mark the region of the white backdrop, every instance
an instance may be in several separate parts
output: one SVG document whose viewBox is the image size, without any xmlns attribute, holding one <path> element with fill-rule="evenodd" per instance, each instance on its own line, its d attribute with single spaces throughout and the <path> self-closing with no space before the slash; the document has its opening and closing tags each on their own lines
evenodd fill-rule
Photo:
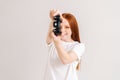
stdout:
<svg viewBox="0 0 120 80">
<path fill-rule="evenodd" d="M 119 49 L 120 41 L 120 7 L 120 1 L 118 0 L 78 0 L 80 1 L 74 0 L 21 0 L 0 0 L 0 80 L 42 80 L 44 72 L 47 59 L 47 49 L 45 45 L 45 40 L 47 32 L 50 19 L 49 18 L 49 10 L 52 9 L 58 9 L 62 12 L 69 12 L 73 14 L 74 14 L 77 19 L 79 25 L 80 31 L 81 41 L 85 43 L 86 47 L 86 51 L 82 61 L 81 69 L 79 72 L 79 76 L 80 80 L 120 80 L 120 58 L 119 60 L 120 52 L 120 47 Z"/>
</svg>

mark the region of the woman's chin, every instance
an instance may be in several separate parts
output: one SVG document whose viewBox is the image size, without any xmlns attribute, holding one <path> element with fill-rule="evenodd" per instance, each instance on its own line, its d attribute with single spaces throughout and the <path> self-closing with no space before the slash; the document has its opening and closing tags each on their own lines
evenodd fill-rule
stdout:
<svg viewBox="0 0 120 80">
<path fill-rule="evenodd" d="M 67 38 L 61 38 L 62 41 L 68 42 L 70 40 Z"/>
<path fill-rule="evenodd" d="M 67 39 L 65 38 L 60 38 L 62 39 L 60 40 L 67 41 Z"/>
</svg>

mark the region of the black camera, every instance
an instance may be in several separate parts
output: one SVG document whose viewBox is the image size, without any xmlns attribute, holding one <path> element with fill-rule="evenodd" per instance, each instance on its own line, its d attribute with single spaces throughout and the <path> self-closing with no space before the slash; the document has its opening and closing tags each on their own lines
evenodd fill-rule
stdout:
<svg viewBox="0 0 120 80">
<path fill-rule="evenodd" d="M 54 30 L 53 31 L 56 36 L 60 35 L 61 34 L 60 25 L 60 23 L 63 21 L 60 19 L 60 15 L 56 15 L 55 17 L 54 15 L 54 20 L 53 24 Z"/>
</svg>

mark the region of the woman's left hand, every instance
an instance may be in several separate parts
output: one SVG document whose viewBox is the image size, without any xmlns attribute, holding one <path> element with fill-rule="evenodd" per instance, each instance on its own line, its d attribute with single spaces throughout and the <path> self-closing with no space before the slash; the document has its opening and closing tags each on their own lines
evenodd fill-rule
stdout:
<svg viewBox="0 0 120 80">
<path fill-rule="evenodd" d="M 61 37 L 59 35 L 57 36 L 53 33 L 55 32 L 51 32 L 51 37 L 52 37 L 54 42 L 57 43 L 61 41 Z"/>
</svg>

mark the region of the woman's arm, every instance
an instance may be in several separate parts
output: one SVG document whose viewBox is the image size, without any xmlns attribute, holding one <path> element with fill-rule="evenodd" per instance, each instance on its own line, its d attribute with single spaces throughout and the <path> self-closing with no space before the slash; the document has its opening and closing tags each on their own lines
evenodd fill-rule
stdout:
<svg viewBox="0 0 120 80">
<path fill-rule="evenodd" d="M 78 59 L 78 58 L 77 54 L 73 51 L 68 52 L 68 50 L 67 52 L 63 46 L 62 47 L 61 41 L 59 36 L 55 36 L 53 32 L 51 35 L 53 37 L 53 41 L 55 45 L 58 55 L 63 64 L 67 64 L 72 62 Z"/>
<path fill-rule="evenodd" d="M 49 44 L 53 41 L 51 34 L 53 30 L 53 21 L 54 21 L 53 17 L 56 15 L 60 14 L 58 10 L 50 10 L 49 16 L 51 20 L 50 24 L 49 25 L 49 29 L 47 34 L 46 43 Z"/>
<path fill-rule="evenodd" d="M 49 27 L 47 35 L 46 42 L 48 44 L 50 44 L 53 40 L 51 36 L 51 33 L 53 29 L 52 23 L 53 25 L 53 21 L 51 21 Z"/>
<path fill-rule="evenodd" d="M 54 40 L 55 46 L 56 47 L 59 57 L 61 60 L 63 64 L 67 64 L 72 62 L 78 59 L 77 54 L 73 51 L 67 52 L 61 44 L 60 42 L 55 42 Z"/>
</svg>

